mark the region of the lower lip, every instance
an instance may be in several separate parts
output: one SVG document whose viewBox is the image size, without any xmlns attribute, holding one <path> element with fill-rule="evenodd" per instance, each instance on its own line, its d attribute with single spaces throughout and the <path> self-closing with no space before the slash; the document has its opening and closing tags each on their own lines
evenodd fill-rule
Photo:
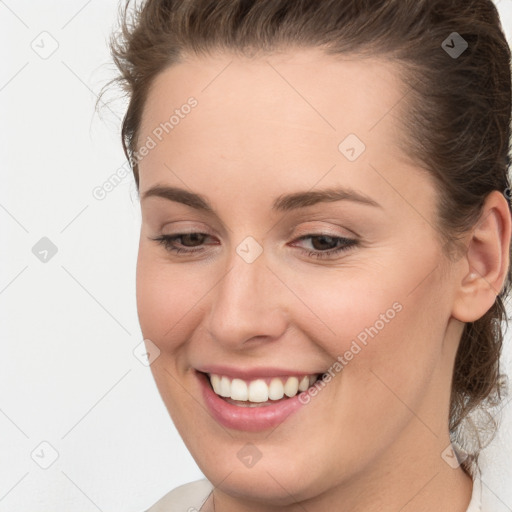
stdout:
<svg viewBox="0 0 512 512">
<path fill-rule="evenodd" d="M 216 420 L 225 427 L 245 431 L 262 431 L 276 426 L 283 422 L 292 414 L 305 405 L 299 401 L 300 393 L 293 397 L 275 404 L 257 407 L 244 407 L 231 404 L 225 401 L 214 392 L 210 385 L 209 379 L 204 373 L 196 372 L 201 384 L 204 400 L 208 409 Z"/>
</svg>

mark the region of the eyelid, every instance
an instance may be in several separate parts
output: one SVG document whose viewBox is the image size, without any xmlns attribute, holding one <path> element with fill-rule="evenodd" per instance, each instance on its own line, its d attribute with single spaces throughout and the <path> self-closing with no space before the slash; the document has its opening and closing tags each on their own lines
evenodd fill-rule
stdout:
<svg viewBox="0 0 512 512">
<path fill-rule="evenodd" d="M 327 236 L 335 238 L 352 239 L 357 240 L 360 238 L 354 231 L 339 227 L 337 231 L 332 228 L 328 228 L 323 225 L 310 226 L 306 225 L 302 225 L 297 229 L 292 228 L 286 233 L 285 238 L 295 241 L 307 236 Z M 219 238 L 219 236 L 209 229 L 204 229 L 196 225 L 185 228 L 175 227 L 172 232 L 164 232 L 162 231 L 164 227 L 174 223 L 165 223 L 160 232 L 162 236 L 172 236 L 192 234 L 201 234 L 209 236 L 207 237 Z"/>
<path fill-rule="evenodd" d="M 346 228 L 338 227 L 337 231 L 332 228 L 329 228 L 324 225 L 320 226 L 310 226 L 300 226 L 296 231 L 292 229 L 289 235 L 294 238 L 299 238 L 306 235 L 311 235 L 320 236 L 320 235 L 333 237 L 340 238 L 360 238 L 358 234 Z"/>
<path fill-rule="evenodd" d="M 205 227 L 204 224 L 200 226 L 196 224 L 189 224 L 185 227 L 181 227 L 181 222 L 188 222 L 186 221 L 173 221 L 165 223 L 158 231 L 161 235 L 168 236 L 174 236 L 182 234 L 186 234 L 201 233 L 210 236 L 218 237 L 214 230 Z M 172 232 L 170 228 L 172 224 Z M 180 224 L 176 226 L 174 224 Z"/>
</svg>

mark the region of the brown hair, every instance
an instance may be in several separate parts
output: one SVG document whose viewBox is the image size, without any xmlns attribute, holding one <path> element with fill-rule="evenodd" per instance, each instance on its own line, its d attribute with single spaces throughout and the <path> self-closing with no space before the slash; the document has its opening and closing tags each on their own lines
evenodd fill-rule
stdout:
<svg viewBox="0 0 512 512">
<path fill-rule="evenodd" d="M 187 53 L 201 55 L 223 50 L 242 55 L 276 51 L 292 47 L 320 47 L 327 54 L 349 54 L 390 59 L 397 64 L 407 95 L 397 117 L 408 139 L 397 142 L 410 158 L 429 171 L 438 188 L 438 232 L 447 256 L 466 253 L 459 237 L 468 233 L 479 219 L 486 196 L 493 190 L 505 191 L 509 185 L 511 100 L 511 54 L 493 0 L 148 0 L 139 6 L 127 0 L 120 8 L 120 30 L 111 37 L 111 53 L 121 74 L 115 79 L 129 96 L 129 105 L 122 124 L 122 144 L 133 170 L 137 188 L 139 184 L 136 154 L 138 133 L 145 101 L 154 78 L 165 69 L 185 58 Z M 479 319 L 465 325 L 456 357 L 450 401 L 450 433 L 452 438 L 470 457 L 461 465 L 470 474 L 484 444 L 476 429 L 470 438 L 463 436 L 464 425 L 472 426 L 471 413 L 483 409 L 489 411 L 501 401 L 499 363 L 503 339 L 502 324 L 507 318 L 503 301 L 508 294 L 512 275 L 509 267 L 506 280 L 492 307 Z M 468 46 L 460 55 L 449 54 L 449 50 L 460 35 Z M 495 434 L 496 422 L 490 421 L 491 436 Z"/>
</svg>

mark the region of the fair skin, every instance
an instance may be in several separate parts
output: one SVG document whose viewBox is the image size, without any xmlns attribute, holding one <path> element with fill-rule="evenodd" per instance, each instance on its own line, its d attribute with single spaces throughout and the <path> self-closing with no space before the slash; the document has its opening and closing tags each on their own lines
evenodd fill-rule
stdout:
<svg viewBox="0 0 512 512">
<path fill-rule="evenodd" d="M 392 63 L 381 60 L 337 59 L 305 49 L 249 59 L 226 54 L 188 58 L 158 75 L 146 103 L 138 140 L 142 142 L 192 95 L 199 104 L 140 161 L 141 232 L 137 272 L 137 302 L 142 335 L 158 346 L 160 354 L 151 367 L 158 389 L 182 438 L 205 476 L 217 487 L 203 509 L 224 512 L 302 511 L 387 512 L 466 511 L 473 484 L 461 468 L 452 469 L 440 455 L 449 444 L 448 421 L 450 386 L 455 356 L 464 323 L 478 319 L 491 307 L 505 279 L 511 228 L 507 202 L 499 192 L 489 195 L 480 222 L 464 241 L 468 249 L 458 261 L 444 259 L 435 230 L 435 188 L 428 176 L 396 147 L 399 127 L 392 108 L 404 95 Z M 364 328 L 371 326 L 397 301 L 403 307 L 313 400 L 272 430 L 249 432 L 222 427 L 206 409 L 194 369 L 212 362 L 244 368 L 279 366 L 315 373 L 327 370 Z M 380 207 L 349 201 L 324 202 L 284 212 L 272 212 L 272 204 L 279 195 L 332 187 L 352 188 L 376 201 Z M 203 211 L 158 196 L 143 197 L 155 185 L 179 187 L 206 197 L 215 213 Z M 306 253 L 325 251 L 315 238 L 298 240 L 300 236 L 324 234 L 358 240 L 357 245 L 321 260 Z M 208 234 L 202 239 L 176 239 L 175 246 L 203 251 L 185 256 L 171 252 L 153 238 L 191 232 Z M 352 163 L 337 148 L 351 132 L 364 142 L 366 150 Z M 264 251 L 249 264 L 235 250 L 250 235 Z M 236 453 L 248 443 L 255 445 L 263 456 L 253 467 L 242 464 Z"/>
</svg>

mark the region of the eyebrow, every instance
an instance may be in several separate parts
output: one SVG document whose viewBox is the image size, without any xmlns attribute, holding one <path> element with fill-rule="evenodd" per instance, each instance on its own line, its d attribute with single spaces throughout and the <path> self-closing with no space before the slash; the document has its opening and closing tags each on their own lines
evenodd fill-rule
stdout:
<svg viewBox="0 0 512 512">
<path fill-rule="evenodd" d="M 358 203 L 375 207 L 382 208 L 381 205 L 371 198 L 361 193 L 349 188 L 341 188 L 337 187 L 314 191 L 303 191 L 282 195 L 276 198 L 272 206 L 272 210 L 278 212 L 284 212 L 298 209 L 324 202 L 332 202 L 344 200 Z M 142 197 L 142 201 L 149 197 L 159 197 L 186 205 L 194 209 L 214 214 L 214 209 L 206 198 L 200 194 L 194 193 L 178 187 L 156 185 L 145 191 Z"/>
</svg>

